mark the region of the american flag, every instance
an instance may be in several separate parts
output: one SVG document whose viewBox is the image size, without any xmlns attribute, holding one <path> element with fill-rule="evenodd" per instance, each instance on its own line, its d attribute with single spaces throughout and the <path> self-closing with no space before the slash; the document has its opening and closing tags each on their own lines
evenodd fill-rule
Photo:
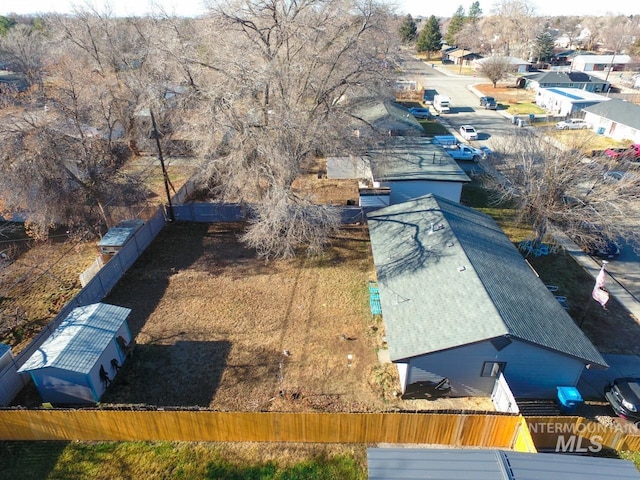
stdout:
<svg viewBox="0 0 640 480">
<path fill-rule="evenodd" d="M 605 267 L 606 263 L 603 264 L 596 278 L 596 282 L 593 289 L 592 293 L 592 297 L 604 308 L 606 308 L 606 304 L 609 299 L 609 294 L 605 287 L 605 282 L 606 272 Z"/>
</svg>

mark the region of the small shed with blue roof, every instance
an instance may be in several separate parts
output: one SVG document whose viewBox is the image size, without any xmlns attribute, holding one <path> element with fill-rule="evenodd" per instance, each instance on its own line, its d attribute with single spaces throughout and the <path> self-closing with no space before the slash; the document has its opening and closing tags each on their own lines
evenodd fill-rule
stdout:
<svg viewBox="0 0 640 480">
<path fill-rule="evenodd" d="M 43 401 L 55 404 L 74 404 L 97 403 L 124 361 L 132 340 L 127 320 L 132 309 L 103 303 L 96 303 L 74 309 L 17 372 L 22 373 L 29 373 Z"/>
</svg>

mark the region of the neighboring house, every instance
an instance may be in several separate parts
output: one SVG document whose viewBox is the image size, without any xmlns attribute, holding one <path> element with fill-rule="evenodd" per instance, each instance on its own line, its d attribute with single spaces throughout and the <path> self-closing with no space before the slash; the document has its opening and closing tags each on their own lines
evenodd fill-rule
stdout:
<svg viewBox="0 0 640 480">
<path fill-rule="evenodd" d="M 481 55 L 472 51 L 459 48 L 455 48 L 445 51 L 443 54 L 443 59 L 445 63 L 449 62 L 458 65 L 463 65 L 470 66 L 474 60 L 482 58 Z"/>
<path fill-rule="evenodd" d="M 448 384 L 448 395 L 457 396 L 490 396 L 499 373 L 503 374 L 516 398 L 557 398 L 557 386 L 576 386 L 584 368 L 607 368 L 606 362 L 492 218 L 473 209 L 434 195 L 427 196 L 371 212 L 367 216 L 390 360 L 397 365 L 403 394 L 412 391 L 437 393 L 434 386 Z"/>
<path fill-rule="evenodd" d="M 425 479 L 440 480 L 467 479 L 486 480 L 538 480 L 542 479 L 555 480 L 571 479 L 590 480 L 612 479 L 621 480 L 640 480 L 640 474 L 632 461 L 615 458 L 609 458 L 553 453 L 533 453 L 504 450 L 474 449 L 420 448 L 411 447 L 407 448 L 367 448 L 368 480 L 421 480 Z"/>
<path fill-rule="evenodd" d="M 360 99 L 354 100 L 353 116 L 357 119 L 351 127 L 355 136 L 383 135 L 392 136 L 425 136 L 425 131 L 418 121 L 406 108 L 399 104 L 390 100 L 382 101 L 372 98 L 370 99 Z"/>
<path fill-rule="evenodd" d="M 385 142 L 383 146 L 368 151 L 367 156 L 372 170 L 373 186 L 378 187 L 388 188 L 390 197 L 389 204 L 393 205 L 432 193 L 458 203 L 460 199 L 463 184 L 471 181 L 455 160 L 445 153 L 440 146 L 432 144 L 429 138 L 396 137 Z"/>
<path fill-rule="evenodd" d="M 625 70 L 626 66 L 631 63 L 631 57 L 627 55 L 618 54 L 614 55 L 581 55 L 575 56 L 572 62 L 572 70 L 585 72 L 592 71 L 606 71 L 610 69 L 613 71 L 621 71 Z"/>
<path fill-rule="evenodd" d="M 540 72 L 523 76 L 525 88 L 536 90 L 540 88 L 555 88 L 553 87 L 579 89 L 591 92 L 605 92 L 609 90 L 611 84 L 607 81 L 587 74 L 583 72 L 574 71 L 568 72 L 552 72 Z"/>
<path fill-rule="evenodd" d="M 106 374 L 111 381 L 124 360 L 133 339 L 126 320 L 132 309 L 101 303 L 97 303 L 74 309 L 18 371 L 18 373 L 29 373 L 43 401 L 55 404 L 75 404 L 98 403 L 109 382 L 102 377 Z"/>
<path fill-rule="evenodd" d="M 606 102 L 603 102 L 584 108 L 585 115 L 584 119 L 590 124 L 594 132 L 611 138 L 617 140 L 627 140 L 633 143 L 640 143 L 640 105 L 617 99 L 612 99 Z"/>
<path fill-rule="evenodd" d="M 562 116 L 574 116 L 578 114 L 582 115 L 582 110 L 587 107 L 602 102 L 610 101 L 610 98 L 589 91 L 573 88 L 538 88 L 536 95 L 535 103 L 542 108 L 553 115 Z"/>
<path fill-rule="evenodd" d="M 528 71 L 531 63 L 519 58 L 515 57 L 487 57 L 474 60 L 472 65 L 475 70 L 481 70 L 484 63 L 489 60 L 498 58 L 499 59 L 507 61 L 512 68 L 514 72 L 523 73 Z"/>
</svg>

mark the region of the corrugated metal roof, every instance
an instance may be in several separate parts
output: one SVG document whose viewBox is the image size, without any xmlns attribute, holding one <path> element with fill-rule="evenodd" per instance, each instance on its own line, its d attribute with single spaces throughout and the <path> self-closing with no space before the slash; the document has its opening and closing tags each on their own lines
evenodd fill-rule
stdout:
<svg viewBox="0 0 640 480">
<path fill-rule="evenodd" d="M 11 347 L 9 345 L 2 343 L 0 343 L 0 357 L 1 357 L 9 351 L 11 350 Z"/>
<path fill-rule="evenodd" d="M 514 480 L 600 480 L 604 479 L 627 480 L 640 480 L 640 473 L 631 461 L 618 459 L 561 454 L 542 453 L 538 454 L 508 451 L 503 453 L 514 474 Z"/>
<path fill-rule="evenodd" d="M 367 451 L 369 480 L 561 480 L 600 480 L 606 478 L 621 480 L 639 480 L 640 474 L 631 461 L 607 458 L 579 456 L 563 454 L 527 453 L 497 450 L 473 449 L 432 449 L 410 448 L 369 448 Z"/>
<path fill-rule="evenodd" d="M 427 196 L 372 212 L 367 215 L 390 356 L 395 361 L 508 335 L 606 367 L 607 363 L 543 283 L 532 271 L 519 252 L 492 218 L 473 209 L 433 195 Z"/>
<path fill-rule="evenodd" d="M 426 479 L 435 480 L 510 480 L 511 478 L 507 473 L 499 456 L 501 452 L 494 450 L 431 449 L 409 448 L 369 448 L 367 451 L 369 480 L 422 480 Z"/>
<path fill-rule="evenodd" d="M 425 180 L 455 182 L 469 182 L 470 178 L 466 174 L 451 156 L 445 153 L 441 146 L 433 144 L 429 138 L 409 137 L 395 137 L 389 139 L 382 147 L 370 150 L 366 153 L 370 160 L 375 181 Z"/>
<path fill-rule="evenodd" d="M 138 229 L 135 227 L 111 227 L 108 231 L 100 241 L 98 244 L 99 247 L 111 246 L 116 247 L 120 247 L 124 245 L 135 233 Z"/>
<path fill-rule="evenodd" d="M 591 113 L 632 128 L 640 130 L 640 106 L 633 103 L 618 99 L 612 99 L 606 102 L 603 102 L 584 108 L 583 111 Z"/>
<path fill-rule="evenodd" d="M 82 373 L 88 373 L 111 341 L 130 313 L 131 309 L 103 303 L 97 303 L 74 309 L 18 371 L 23 372 L 50 367 Z"/>
</svg>

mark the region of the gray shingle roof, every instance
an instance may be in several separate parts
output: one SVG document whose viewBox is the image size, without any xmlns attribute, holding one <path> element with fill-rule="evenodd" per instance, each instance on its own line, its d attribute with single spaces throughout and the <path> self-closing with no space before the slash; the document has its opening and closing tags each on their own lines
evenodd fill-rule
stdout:
<svg viewBox="0 0 640 480">
<path fill-rule="evenodd" d="M 396 135 L 401 134 L 405 135 L 424 136 L 425 132 L 421 125 L 411 113 L 406 108 L 401 105 L 391 101 L 381 101 L 375 98 L 362 98 L 354 100 L 354 106 L 353 113 L 355 117 L 360 118 L 369 124 L 374 128 L 381 131 L 390 131 Z M 356 128 L 361 128 L 363 123 L 357 122 L 352 125 Z"/>
<path fill-rule="evenodd" d="M 387 207 L 367 215 L 390 356 L 395 361 L 507 335 L 599 365 L 606 366 L 606 362 L 532 270 L 492 218 L 475 210 L 433 195 L 428 195 L 412 201 Z"/>
<path fill-rule="evenodd" d="M 452 157 L 445 153 L 440 146 L 432 144 L 429 138 L 411 137 L 394 137 L 388 139 L 382 147 L 369 150 L 368 154 L 373 172 L 374 180 L 379 181 L 420 180 L 470 182 L 469 178 Z"/>
<path fill-rule="evenodd" d="M 620 480 L 640 480 L 640 474 L 631 461 L 610 458 L 544 453 L 527 453 L 502 450 L 470 449 L 379 448 L 367 448 L 368 480 L 420 480 L 424 479 L 441 480 L 536 480 L 544 479 L 553 480 L 598 480 L 606 478 Z"/>
<path fill-rule="evenodd" d="M 585 108 L 582 110 L 597 115 L 629 127 L 640 130 L 640 105 L 618 99 L 612 99 L 606 102 L 602 102 Z"/>
<path fill-rule="evenodd" d="M 596 77 L 593 77 L 583 72 L 574 71 L 572 72 L 541 72 L 524 76 L 528 80 L 536 81 L 540 84 L 560 84 L 589 83 L 596 83 L 600 84 L 609 83 Z"/>
<path fill-rule="evenodd" d="M 97 303 L 74 309 L 18 371 L 23 372 L 50 367 L 82 373 L 89 373 L 130 313 L 132 309 L 101 303 Z"/>
</svg>

